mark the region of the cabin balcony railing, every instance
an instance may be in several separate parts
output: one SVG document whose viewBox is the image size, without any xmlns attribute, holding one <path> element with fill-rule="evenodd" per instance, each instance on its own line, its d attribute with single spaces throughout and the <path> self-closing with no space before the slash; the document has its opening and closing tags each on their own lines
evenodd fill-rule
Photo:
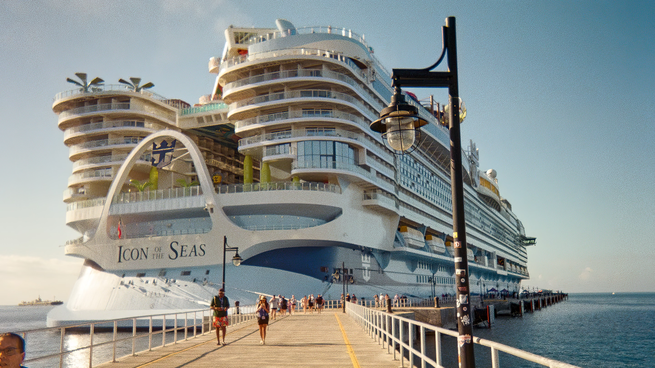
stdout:
<svg viewBox="0 0 655 368">
<path fill-rule="evenodd" d="M 324 129 L 315 131 L 309 130 L 299 130 L 288 132 L 278 132 L 259 135 L 246 138 L 239 140 L 239 147 L 246 146 L 263 142 L 305 137 L 337 137 L 346 138 L 359 141 L 361 138 L 355 133 L 339 129 Z"/>
<path fill-rule="evenodd" d="M 330 160 L 331 161 L 323 161 L 318 159 L 314 160 L 303 157 L 299 157 L 298 160 L 292 163 L 292 170 L 303 169 L 325 169 L 349 171 L 360 175 L 372 182 L 378 182 L 371 172 L 360 167 L 355 164 L 349 163 Z"/>
<path fill-rule="evenodd" d="M 86 159 L 81 159 L 73 163 L 73 170 L 83 166 L 92 165 L 113 163 L 116 164 L 122 164 L 128 155 L 126 154 L 122 154 L 120 155 L 111 155 L 95 157 L 90 158 Z M 145 162 L 149 163 L 151 159 L 151 154 L 144 154 L 136 161 L 141 163 Z"/>
<path fill-rule="evenodd" d="M 192 186 L 187 188 L 172 188 L 148 191 L 148 190 L 137 192 L 124 192 L 120 193 L 112 200 L 112 204 L 119 204 L 130 203 L 168 199 L 201 196 L 203 193 L 200 186 Z"/>
<path fill-rule="evenodd" d="M 128 86 L 123 84 L 104 84 L 97 86 L 92 86 L 86 92 L 83 88 L 78 88 L 57 93 L 53 99 L 53 104 L 62 99 L 63 99 L 79 95 L 88 95 L 97 94 L 105 92 L 125 92 L 140 95 L 158 100 L 164 102 L 168 101 L 165 97 L 147 90 L 143 90 L 136 92 Z"/>
<path fill-rule="evenodd" d="M 338 185 L 315 182 L 266 182 L 262 183 L 242 184 L 219 185 L 217 189 L 217 194 L 226 194 L 250 192 L 271 191 L 295 191 L 299 190 L 304 191 L 312 191 L 329 192 L 339 194 L 341 194 L 341 189 Z"/>
<path fill-rule="evenodd" d="M 111 180 L 114 178 L 113 174 L 105 169 L 100 169 L 102 170 L 89 171 L 71 175 L 68 181 L 68 185 L 74 184 L 81 181 L 85 179 L 92 179 Z"/>
<path fill-rule="evenodd" d="M 70 146 L 69 155 L 73 155 L 83 150 L 95 148 L 108 146 L 125 145 L 133 145 L 135 146 L 143 140 L 143 138 L 137 137 L 127 137 L 123 138 L 113 138 L 109 139 L 97 140 L 90 141 L 75 145 Z"/>
<path fill-rule="evenodd" d="M 324 110 L 323 109 L 310 112 L 298 110 L 294 110 L 287 112 L 262 115 L 248 119 L 240 120 L 235 122 L 235 130 L 238 131 L 250 125 L 257 124 L 262 124 L 270 122 L 281 121 L 292 119 L 302 119 L 302 118 L 319 120 L 328 118 L 345 120 L 353 122 L 360 126 L 360 127 L 368 129 L 370 121 L 368 122 L 356 115 L 332 109 L 333 110 Z"/>
<path fill-rule="evenodd" d="M 168 111 L 167 112 L 161 111 L 154 111 L 144 106 L 135 105 L 128 102 L 119 102 L 115 103 L 107 103 L 84 106 L 63 111 L 59 114 L 59 123 L 73 116 L 104 111 L 109 111 L 128 110 L 129 112 L 142 113 L 148 115 L 166 119 L 172 122 L 176 122 L 176 113 Z"/>
<path fill-rule="evenodd" d="M 159 125 L 148 122 L 138 121 L 130 120 L 132 121 L 109 121 L 97 123 L 87 124 L 69 128 L 66 129 L 64 133 L 64 140 L 75 134 L 80 133 L 90 132 L 100 130 L 116 128 L 144 128 L 153 130 L 163 129 L 163 127 Z"/>
<path fill-rule="evenodd" d="M 226 69 L 250 61 L 261 60 L 285 56 L 310 56 L 327 58 L 331 61 L 337 61 L 349 67 L 362 78 L 363 81 L 368 81 L 368 76 L 348 57 L 340 53 L 328 50 L 305 48 L 293 49 L 289 49 L 269 51 L 239 56 L 229 59 L 222 63 L 219 68 L 219 75 Z M 385 70 L 386 75 L 391 75 Z"/>
<path fill-rule="evenodd" d="M 283 100 L 301 98 L 316 99 L 318 98 L 336 100 L 348 103 L 360 109 L 371 121 L 375 120 L 374 115 L 375 111 L 366 106 L 358 99 L 350 95 L 344 93 L 336 92 L 329 90 L 293 90 L 295 91 L 279 92 L 257 96 L 252 98 L 235 102 L 229 105 L 230 112 L 231 111 L 250 105 Z"/>
<path fill-rule="evenodd" d="M 360 94 L 364 98 L 370 94 L 369 92 L 365 91 L 357 81 L 345 74 L 336 72 L 330 70 L 312 69 L 303 69 L 301 70 L 290 70 L 279 72 L 268 73 L 254 76 L 238 80 L 234 82 L 226 84 L 223 91 L 227 95 L 231 89 L 262 82 L 275 80 L 288 79 L 303 77 L 333 79 L 348 84 Z M 381 103 L 368 101 L 375 109 L 380 110 L 384 107 Z"/>
</svg>

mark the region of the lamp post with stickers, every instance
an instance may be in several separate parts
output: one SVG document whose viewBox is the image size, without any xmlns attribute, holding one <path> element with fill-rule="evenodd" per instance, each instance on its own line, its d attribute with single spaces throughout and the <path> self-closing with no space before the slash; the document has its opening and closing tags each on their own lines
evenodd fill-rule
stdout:
<svg viewBox="0 0 655 368">
<path fill-rule="evenodd" d="M 429 122 L 419 117 L 418 108 L 406 102 L 401 92 L 401 87 L 447 87 L 449 93 L 448 126 L 450 134 L 451 180 L 453 207 L 452 211 L 454 259 L 456 280 L 459 367 L 475 367 L 472 337 L 471 308 L 465 222 L 461 146 L 460 125 L 465 115 L 459 96 L 458 84 L 455 17 L 448 17 L 442 29 L 443 46 L 439 59 L 430 67 L 423 69 L 393 69 L 392 76 L 393 95 L 389 106 L 383 109 L 379 119 L 370 124 L 371 129 L 382 134 L 391 148 L 397 152 L 413 151 L 416 144 L 416 133 L 420 133 L 420 128 Z M 441 63 L 447 52 L 447 71 L 431 71 Z"/>
</svg>

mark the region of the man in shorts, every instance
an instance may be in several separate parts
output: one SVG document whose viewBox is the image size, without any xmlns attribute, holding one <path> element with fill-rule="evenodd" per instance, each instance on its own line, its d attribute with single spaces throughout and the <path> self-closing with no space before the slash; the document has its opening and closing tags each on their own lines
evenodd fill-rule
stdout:
<svg viewBox="0 0 655 368">
<path fill-rule="evenodd" d="M 324 299 L 323 298 L 320 293 L 318 295 L 315 301 L 316 303 L 316 307 L 319 314 L 322 312 L 323 308 Z"/>
<path fill-rule="evenodd" d="M 2 333 L 0 336 L 0 366 L 10 368 L 22 368 L 22 363 L 25 357 L 25 344 L 24 340 L 20 335 L 13 333 Z"/>
<path fill-rule="evenodd" d="M 225 340 L 226 333 L 226 329 L 228 325 L 228 319 L 227 317 L 230 306 L 228 298 L 224 294 L 224 289 L 220 288 L 218 295 L 214 297 L 211 303 L 211 308 L 214 312 L 214 318 L 213 325 L 216 329 L 217 345 L 226 345 Z M 220 332 L 222 331 L 223 339 L 221 344 Z"/>
</svg>

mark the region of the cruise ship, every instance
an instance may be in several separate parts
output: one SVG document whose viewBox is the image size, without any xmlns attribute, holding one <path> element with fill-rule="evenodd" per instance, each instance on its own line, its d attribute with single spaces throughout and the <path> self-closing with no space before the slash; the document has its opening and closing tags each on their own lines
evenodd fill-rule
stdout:
<svg viewBox="0 0 655 368">
<path fill-rule="evenodd" d="M 449 134 L 438 118 L 443 114 L 438 104 L 407 97 L 429 124 L 423 128 L 422 139 L 411 154 L 396 155 L 382 138 L 368 127 L 392 98 L 391 74 L 380 64 L 364 37 L 347 29 L 328 26 L 299 28 L 279 18 L 271 28 L 227 28 L 221 56 L 209 58 L 209 73 L 215 74 L 215 87 L 196 104 L 155 94 L 152 83 L 142 84 L 139 77 L 110 84 L 77 72 L 73 89 L 55 95 L 53 107 L 74 167 L 62 199 L 67 203 L 66 224 L 81 234 L 66 244 L 65 254 L 85 259 L 83 268 L 66 303 L 48 314 L 48 326 L 204 308 L 215 295 L 225 273 L 226 296 L 242 305 L 253 303 L 259 294 L 305 295 L 320 294 L 329 299 L 339 299 L 345 282 L 348 292 L 367 299 L 377 294 L 429 297 L 455 293 L 452 235 Z M 479 169 L 479 151 L 472 141 L 463 154 L 469 268 L 472 295 L 494 290 L 519 291 L 521 281 L 528 278 L 526 247 L 535 244 L 500 191 L 496 171 Z M 242 264 L 232 265 L 235 252 L 224 247 L 237 248 Z"/>
</svg>

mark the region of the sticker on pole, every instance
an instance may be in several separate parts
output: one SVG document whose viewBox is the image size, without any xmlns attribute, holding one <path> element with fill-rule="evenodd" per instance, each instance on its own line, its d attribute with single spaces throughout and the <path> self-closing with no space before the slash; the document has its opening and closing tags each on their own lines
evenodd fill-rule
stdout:
<svg viewBox="0 0 655 368">
<path fill-rule="evenodd" d="M 471 342 L 471 335 L 467 335 L 462 335 L 458 336 L 458 340 L 459 346 L 460 347 L 464 346 L 464 344 L 470 344 Z"/>
</svg>

